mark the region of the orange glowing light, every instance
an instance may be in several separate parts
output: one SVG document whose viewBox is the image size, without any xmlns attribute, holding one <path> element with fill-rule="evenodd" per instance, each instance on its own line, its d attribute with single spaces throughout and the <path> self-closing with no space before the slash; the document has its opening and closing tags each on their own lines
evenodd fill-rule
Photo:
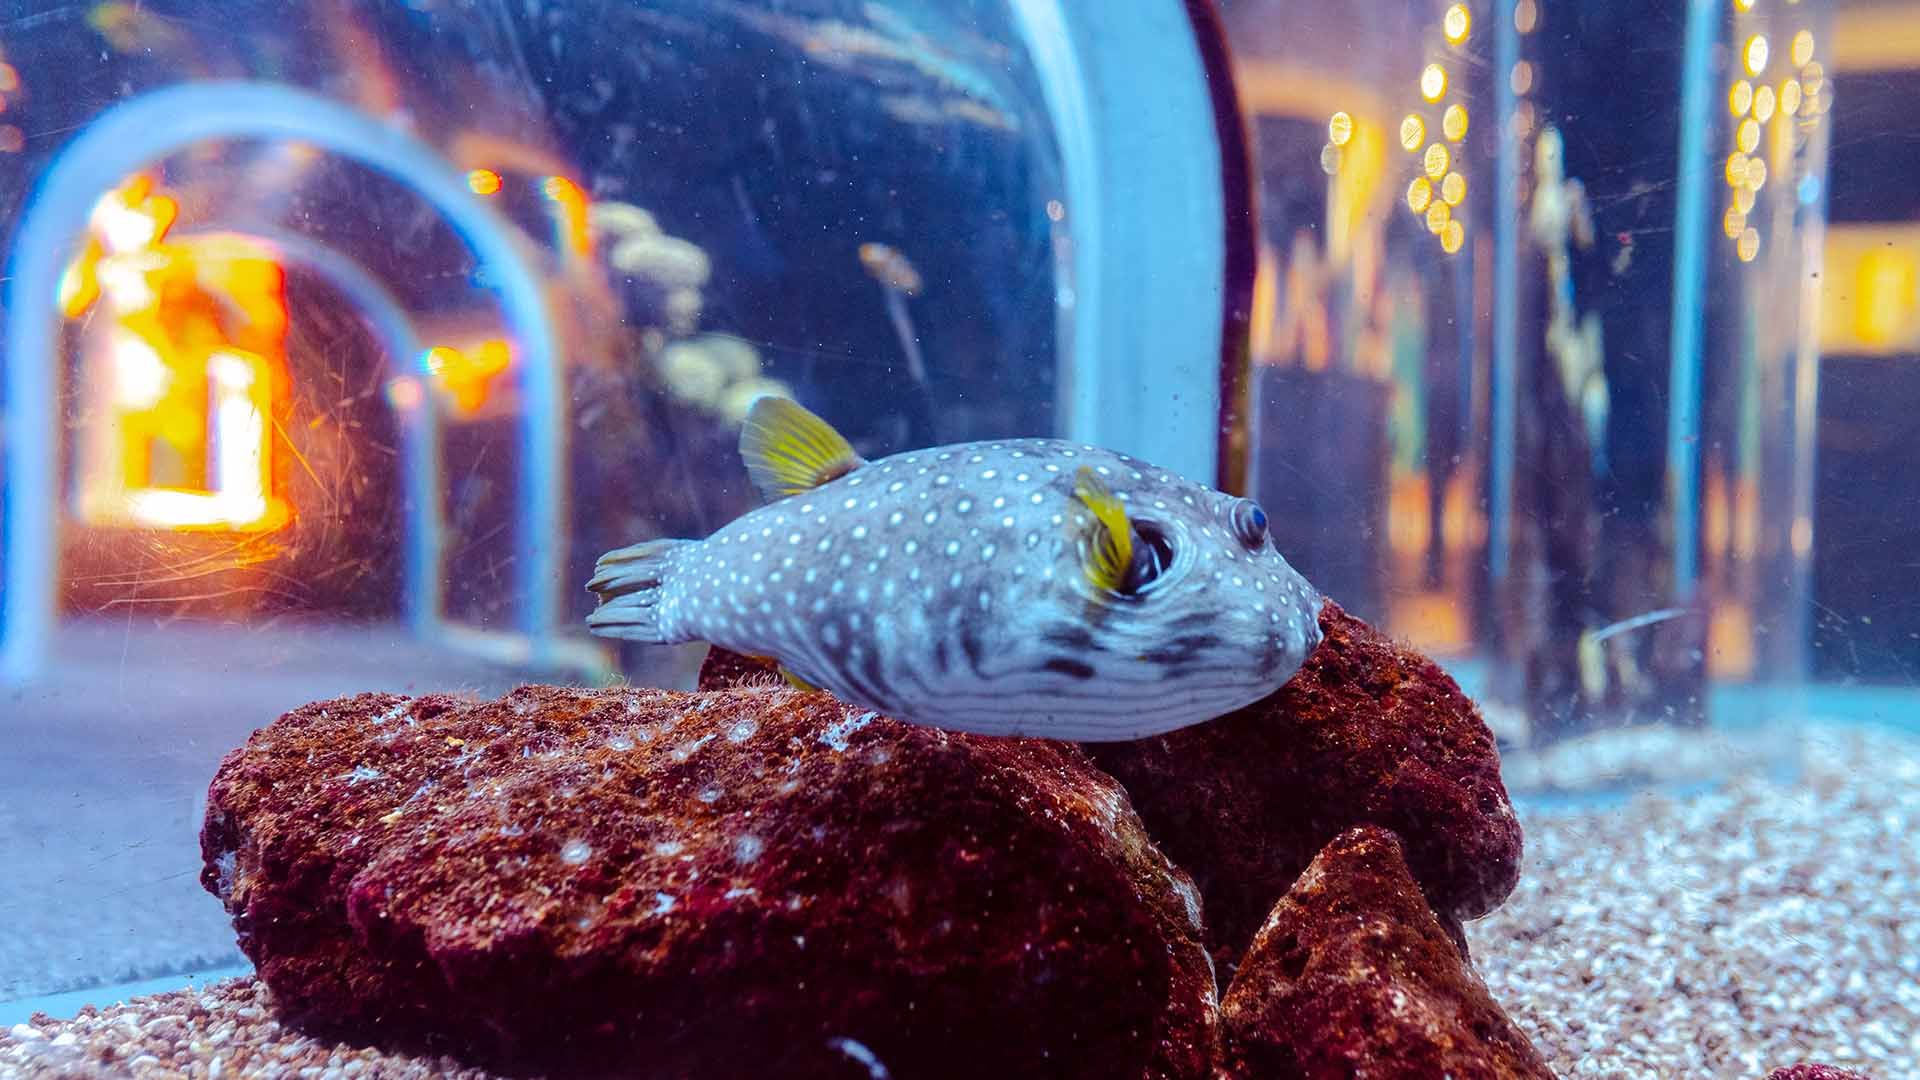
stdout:
<svg viewBox="0 0 1920 1080">
<path fill-rule="evenodd" d="M 576 255 L 585 256 L 591 252 L 591 236 L 589 228 L 589 197 L 578 184 L 562 176 L 554 175 L 543 182 L 542 190 L 546 197 L 557 205 L 560 213 L 559 230 L 561 243 Z"/>
<path fill-rule="evenodd" d="M 423 365 L 439 384 L 460 412 L 471 415 L 485 405 L 491 395 L 495 380 L 511 366 L 512 352 L 507 342 L 495 338 L 483 342 L 470 353 L 453 347 L 439 346 L 427 350 L 423 358 Z"/>
<path fill-rule="evenodd" d="M 270 416 L 284 391 L 286 314 L 283 272 L 269 250 L 245 241 L 206 238 L 174 243 L 166 238 L 178 210 L 171 199 L 153 193 L 151 179 L 138 175 L 98 201 L 83 254 L 63 275 L 60 304 L 70 319 L 100 309 L 82 388 L 95 419 L 81 432 L 79 510 L 89 524 L 193 530 L 264 531 L 285 525 L 292 512 L 273 492 Z"/>
<path fill-rule="evenodd" d="M 490 169 L 476 168 L 468 172 L 467 183 L 469 188 L 475 195 L 490 196 L 500 192 L 502 185 L 502 179 L 498 173 Z"/>
<path fill-rule="evenodd" d="M 21 84 L 17 70 L 10 63 L 0 62 L 0 93 L 13 93 L 18 90 Z"/>
</svg>

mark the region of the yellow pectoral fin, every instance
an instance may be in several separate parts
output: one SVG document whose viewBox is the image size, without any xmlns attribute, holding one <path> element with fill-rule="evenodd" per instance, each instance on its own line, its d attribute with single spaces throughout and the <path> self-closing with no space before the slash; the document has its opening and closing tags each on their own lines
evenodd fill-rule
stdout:
<svg viewBox="0 0 1920 1080">
<path fill-rule="evenodd" d="M 1087 579 L 1094 587 L 1117 592 L 1121 590 L 1132 562 L 1132 532 L 1124 505 L 1110 491 L 1090 466 L 1081 466 L 1077 472 L 1074 493 L 1093 515 L 1094 521 L 1083 567 Z"/>
<path fill-rule="evenodd" d="M 815 488 L 850 472 L 864 464 L 848 442 L 827 423 L 788 398 L 769 396 L 755 400 L 744 422 L 739 447 L 750 476 L 757 489 L 770 501 Z"/>
</svg>

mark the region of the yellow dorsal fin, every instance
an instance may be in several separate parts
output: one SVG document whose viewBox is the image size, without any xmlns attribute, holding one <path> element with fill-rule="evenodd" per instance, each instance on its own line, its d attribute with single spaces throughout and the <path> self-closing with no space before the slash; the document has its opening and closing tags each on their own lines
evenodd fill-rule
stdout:
<svg viewBox="0 0 1920 1080">
<path fill-rule="evenodd" d="M 1132 562 L 1132 532 L 1124 505 L 1110 491 L 1090 466 L 1082 466 L 1077 470 L 1074 494 L 1093 514 L 1095 522 L 1083 568 L 1088 581 L 1095 587 L 1115 592 L 1121 590 Z"/>
<path fill-rule="evenodd" d="M 775 500 L 814 488 L 844 475 L 865 464 L 848 442 L 826 422 L 786 397 L 766 396 L 755 401 L 745 419 L 739 447 L 753 483 L 767 500 Z"/>
</svg>

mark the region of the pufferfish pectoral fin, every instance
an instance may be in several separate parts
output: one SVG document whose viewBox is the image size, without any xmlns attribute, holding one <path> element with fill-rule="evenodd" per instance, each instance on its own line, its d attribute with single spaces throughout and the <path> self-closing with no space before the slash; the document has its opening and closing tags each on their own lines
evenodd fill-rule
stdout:
<svg viewBox="0 0 1920 1080">
<path fill-rule="evenodd" d="M 1124 504 L 1112 493 L 1091 467 L 1081 466 L 1076 475 L 1074 494 L 1088 509 L 1094 518 L 1082 569 L 1089 583 L 1098 588 L 1113 592 L 1122 591 L 1133 561 L 1132 532 Z"/>
<path fill-rule="evenodd" d="M 850 472 L 865 463 L 842 436 L 826 422 L 788 398 L 769 396 L 755 400 L 744 421 L 739 448 L 753 483 L 766 499 L 772 501 L 820 486 Z"/>
</svg>

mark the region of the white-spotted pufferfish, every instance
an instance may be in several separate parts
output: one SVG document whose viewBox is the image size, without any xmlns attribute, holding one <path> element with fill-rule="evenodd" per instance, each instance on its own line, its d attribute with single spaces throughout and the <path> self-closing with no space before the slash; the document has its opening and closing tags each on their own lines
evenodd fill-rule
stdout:
<svg viewBox="0 0 1920 1080">
<path fill-rule="evenodd" d="M 864 462 L 831 426 L 788 399 L 765 396 L 751 407 L 740 449 L 755 484 L 770 501 L 701 541 L 658 538 L 602 555 L 588 587 L 601 601 L 586 621 L 596 635 L 649 643 L 706 641 L 740 653 L 776 658 L 790 679 L 899 719 L 956 731 L 1091 741 L 1132 740 L 1203 722 L 1267 696 L 1293 675 L 1318 643 L 1320 596 L 1273 546 L 1261 508 L 1119 453 L 1055 439 L 1012 439 L 941 446 Z"/>
</svg>

